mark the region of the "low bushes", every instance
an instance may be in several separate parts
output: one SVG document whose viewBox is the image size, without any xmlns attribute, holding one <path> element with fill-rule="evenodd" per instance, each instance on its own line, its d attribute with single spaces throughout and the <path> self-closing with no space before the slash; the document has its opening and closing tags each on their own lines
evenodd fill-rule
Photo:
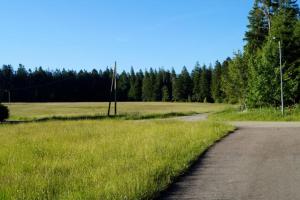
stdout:
<svg viewBox="0 0 300 200">
<path fill-rule="evenodd" d="M 0 122 L 2 122 L 7 119 L 8 119 L 9 115 L 9 109 L 5 106 L 2 104 L 0 104 Z"/>
</svg>

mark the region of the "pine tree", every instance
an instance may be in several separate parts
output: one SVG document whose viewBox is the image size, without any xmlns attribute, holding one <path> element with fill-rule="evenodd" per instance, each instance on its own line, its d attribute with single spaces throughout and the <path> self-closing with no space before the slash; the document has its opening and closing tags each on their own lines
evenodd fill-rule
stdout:
<svg viewBox="0 0 300 200">
<path fill-rule="evenodd" d="M 153 88 L 151 81 L 149 72 L 146 69 L 145 74 L 143 80 L 142 93 L 142 97 L 143 101 L 151 101 L 152 99 L 152 92 Z"/>
<path fill-rule="evenodd" d="M 169 101 L 170 100 L 170 96 L 169 91 L 167 87 L 168 86 L 163 86 L 162 91 L 162 101 L 165 102 Z"/>
<path fill-rule="evenodd" d="M 206 65 L 205 64 L 202 68 L 202 71 L 200 81 L 200 92 L 201 90 L 200 97 L 202 102 L 212 102 L 211 91 L 211 68 L 207 69 Z"/>
<path fill-rule="evenodd" d="M 198 102 L 200 102 L 204 99 L 201 99 L 201 89 L 200 84 L 201 74 L 201 70 L 199 62 L 197 62 L 194 69 L 193 69 L 192 73 L 191 77 L 192 76 L 193 85 L 192 100 Z"/>
<path fill-rule="evenodd" d="M 128 94 L 128 99 L 131 101 L 136 101 L 138 98 L 137 94 L 136 81 L 136 77 L 133 67 L 131 67 L 129 82 L 130 80 L 130 88 Z"/>
<path fill-rule="evenodd" d="M 186 101 L 191 98 L 192 90 L 193 85 L 192 80 L 186 67 L 184 66 L 181 72 L 181 73 L 178 77 L 175 84 L 176 84 L 177 94 L 177 99 L 180 101 Z"/>
<path fill-rule="evenodd" d="M 176 73 L 173 67 L 171 73 L 172 89 L 172 101 L 179 101 L 179 100 L 178 96 L 179 97 L 177 85 L 177 80 L 178 78 Z"/>
<path fill-rule="evenodd" d="M 154 89 L 154 97 L 156 101 L 161 101 L 162 99 L 162 89 L 164 84 L 163 80 L 164 82 L 164 73 L 165 73 L 163 69 L 159 69 L 159 71 L 157 72 L 155 72 L 155 76 L 156 76 L 155 80 Z"/>
<path fill-rule="evenodd" d="M 233 59 L 229 62 L 228 67 L 228 80 L 227 84 L 226 91 L 225 91 L 228 98 L 229 102 L 234 103 L 239 103 L 245 106 L 246 104 L 246 100 L 248 88 L 248 66 L 246 61 L 241 52 L 239 52 L 234 55 Z"/>
<path fill-rule="evenodd" d="M 250 12 L 248 17 L 249 23 L 247 26 L 248 30 L 249 31 L 246 31 L 244 40 L 248 42 L 247 43 L 245 47 L 246 52 L 250 54 L 255 54 L 257 50 L 262 48 L 264 42 L 268 34 L 268 25 L 265 19 L 265 15 L 263 11 L 258 5 L 258 1 L 255 1 L 253 8 Z"/>
<path fill-rule="evenodd" d="M 137 99 L 135 100 L 141 101 L 142 99 L 142 88 L 144 75 L 141 69 L 136 75 L 135 87 L 136 91 L 136 95 Z"/>
<path fill-rule="evenodd" d="M 118 96 L 118 100 L 123 101 L 127 101 L 128 99 L 128 93 L 130 86 L 129 78 L 128 77 L 126 72 L 124 71 L 119 75 L 117 87 L 118 93 L 117 92 Z"/>
<path fill-rule="evenodd" d="M 163 77 L 163 84 L 165 88 L 166 86 L 168 93 L 169 97 L 168 98 L 167 97 L 168 101 L 172 100 L 172 76 L 170 72 L 169 71 L 165 71 Z"/>
<path fill-rule="evenodd" d="M 216 61 L 215 66 L 212 73 L 211 93 L 213 98 L 214 102 L 220 103 L 223 102 L 224 95 L 221 89 L 221 84 L 222 70 L 222 66 L 220 62 L 218 61 Z"/>
</svg>

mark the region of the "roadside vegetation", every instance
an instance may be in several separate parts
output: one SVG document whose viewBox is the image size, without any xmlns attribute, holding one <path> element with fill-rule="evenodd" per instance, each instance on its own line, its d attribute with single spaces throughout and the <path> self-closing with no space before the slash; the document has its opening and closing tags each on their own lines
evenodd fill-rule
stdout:
<svg viewBox="0 0 300 200">
<path fill-rule="evenodd" d="M 264 108 L 250 109 L 242 111 L 238 109 L 234 108 L 228 109 L 211 115 L 208 117 L 212 120 L 223 121 L 300 121 L 300 105 L 296 105 L 296 106 L 285 108 L 284 116 L 283 117 L 280 108 L 274 108 L 272 107 L 268 108 Z"/>
<path fill-rule="evenodd" d="M 3 105 L 3 104 L 0 103 L 0 122 L 2 122 L 9 118 L 9 111 L 8 107 Z"/>
<path fill-rule="evenodd" d="M 108 103 L 103 102 L 101 103 L 15 103 L 7 104 L 11 112 L 10 120 L 36 120 L 59 119 L 95 119 L 104 118 L 107 114 Z M 118 113 L 121 118 L 132 119 L 159 118 L 163 118 L 175 116 L 189 115 L 199 113 L 217 112 L 233 106 L 225 104 L 193 103 L 178 103 L 156 102 L 120 102 L 118 105 Z"/>
<path fill-rule="evenodd" d="M 173 120 L 155 121 L 151 120 L 142 121 L 107 120 L 99 121 L 88 120 L 84 121 L 57 121 L 0 126 L 0 199 L 147 199 L 152 198 L 169 185 L 175 177 L 187 170 L 191 163 L 197 159 L 202 152 L 233 129 L 233 127 L 212 122 L 184 122 Z"/>
</svg>

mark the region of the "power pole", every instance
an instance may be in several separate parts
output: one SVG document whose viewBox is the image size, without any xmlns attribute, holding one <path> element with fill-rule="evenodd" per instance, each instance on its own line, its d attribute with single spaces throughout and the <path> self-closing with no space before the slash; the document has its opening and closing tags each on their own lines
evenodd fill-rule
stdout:
<svg viewBox="0 0 300 200">
<path fill-rule="evenodd" d="M 114 73 L 115 77 L 114 78 L 114 91 L 115 97 L 114 95 L 115 104 L 115 108 L 114 113 L 116 117 L 117 114 L 117 82 L 116 81 L 117 75 L 116 70 L 117 72 L 117 64 L 115 61 Z"/>
<path fill-rule="evenodd" d="M 114 89 L 114 93 L 115 109 L 114 114 L 116 117 L 117 111 L 117 95 L 116 80 L 116 76 L 117 72 L 116 74 L 117 63 L 115 61 L 115 64 L 113 72 L 111 84 L 111 88 L 109 98 L 109 104 L 107 116 L 110 116 L 111 102 L 112 94 Z"/>
<path fill-rule="evenodd" d="M 283 78 L 282 63 L 282 52 L 281 45 L 281 41 L 278 42 L 279 48 L 279 52 L 280 68 L 280 74 L 281 90 L 281 111 L 283 117 L 284 115 L 284 106 L 283 91 Z"/>
</svg>

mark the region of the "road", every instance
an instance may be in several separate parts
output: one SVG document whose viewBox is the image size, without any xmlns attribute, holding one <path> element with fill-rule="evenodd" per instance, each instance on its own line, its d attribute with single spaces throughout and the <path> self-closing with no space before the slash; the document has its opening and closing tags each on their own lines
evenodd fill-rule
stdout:
<svg viewBox="0 0 300 200">
<path fill-rule="evenodd" d="M 300 123 L 270 122 L 235 122 L 234 124 L 238 126 L 238 130 L 228 136 L 208 150 L 192 168 L 189 173 L 179 178 L 159 199 L 190 199 L 213 200 L 291 200 L 300 199 Z"/>
</svg>

